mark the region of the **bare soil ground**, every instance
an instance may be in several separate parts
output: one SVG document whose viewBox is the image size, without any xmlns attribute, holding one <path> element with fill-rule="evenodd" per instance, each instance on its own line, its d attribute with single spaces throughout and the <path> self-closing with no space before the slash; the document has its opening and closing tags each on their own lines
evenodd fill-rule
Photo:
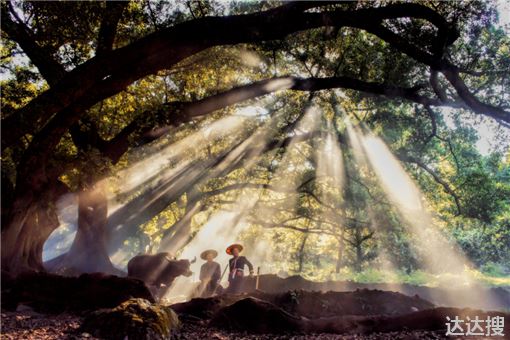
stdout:
<svg viewBox="0 0 510 340">
<path fill-rule="evenodd" d="M 502 312 L 510 305 L 510 295 L 507 288 L 488 290 L 494 300 L 478 302 L 478 290 L 470 290 L 470 297 L 463 291 L 454 297 L 478 310 L 438 307 L 442 305 L 453 306 L 444 300 L 450 293 L 443 290 L 409 286 L 400 286 L 401 293 L 379 284 L 376 289 L 368 285 L 360 286 L 345 282 L 314 283 L 298 277 L 283 279 L 268 275 L 260 279 L 260 291 L 253 291 L 254 281 L 246 280 L 245 290 L 249 292 L 241 295 L 223 295 L 206 299 L 194 299 L 188 302 L 170 306 L 177 312 L 183 326 L 173 334 L 172 339 L 388 339 L 444 339 L 446 316 L 478 316 L 483 319 L 490 315 L 504 316 L 506 320 L 510 320 L 510 314 Z M 10 283 L 2 277 L 2 306 L 0 339 L 96 339 L 89 334 L 82 333 L 78 330 L 83 321 L 84 313 L 100 308 L 117 306 L 118 302 L 129 297 L 143 297 L 151 295 L 143 284 L 134 280 L 98 275 L 86 275 L 79 278 L 64 278 L 46 275 L 26 276 Z M 505 335 L 510 335 L 510 322 L 505 322 Z M 501 310 L 492 312 L 486 310 Z"/>
<path fill-rule="evenodd" d="M 323 333 L 319 334 L 251 334 L 247 332 L 231 332 L 219 329 L 210 328 L 205 325 L 201 324 L 187 322 L 182 325 L 181 330 L 177 332 L 172 336 L 172 340 L 202 339 L 223 340 L 314 340 L 405 340 L 409 340 L 414 339 L 418 340 L 425 339 L 445 339 L 444 332 L 424 331 L 407 331 L 383 333 L 376 333 L 368 335 L 344 335 Z"/>
<path fill-rule="evenodd" d="M 94 340 L 98 339 L 85 333 L 75 333 L 82 321 L 82 317 L 70 314 L 48 315 L 29 312 L 6 312 L 1 314 L 2 329 L 1 334 L 1 339 L 12 340 L 24 339 L 29 340 L 50 340 L 65 339 L 74 340 L 83 339 Z M 261 340 L 270 339 L 281 340 L 285 339 L 294 340 L 336 340 L 343 339 L 347 340 L 406 339 L 443 339 L 444 335 L 440 332 L 424 331 L 408 331 L 372 334 L 368 335 L 353 335 L 343 336 L 336 334 L 294 334 L 290 335 L 272 334 L 249 334 L 245 332 L 232 332 L 208 327 L 204 324 L 184 320 L 181 329 L 172 336 L 172 340 L 204 339 L 219 340 Z"/>
<path fill-rule="evenodd" d="M 82 321 L 81 317 L 76 315 L 68 314 L 49 315 L 36 313 L 29 311 L 22 312 L 1 312 L 1 339 L 16 340 L 20 339 L 33 340 L 66 339 L 95 339 L 87 334 L 77 334 L 76 331 L 79 327 Z"/>
</svg>

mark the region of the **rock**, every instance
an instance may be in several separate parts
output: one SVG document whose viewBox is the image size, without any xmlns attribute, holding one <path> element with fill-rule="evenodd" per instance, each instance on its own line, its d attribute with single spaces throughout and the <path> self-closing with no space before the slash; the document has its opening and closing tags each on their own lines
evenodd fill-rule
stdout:
<svg viewBox="0 0 510 340">
<path fill-rule="evenodd" d="M 22 305 L 24 304 L 19 304 L 16 309 L 16 312 L 25 313 L 30 313 L 34 312 L 33 308 L 29 307 L 31 306 Z"/>
<path fill-rule="evenodd" d="M 78 331 L 80 333 L 86 332 L 98 337 L 115 340 L 121 340 L 127 337 L 131 340 L 162 339 L 168 339 L 173 331 L 179 328 L 179 320 L 175 312 L 169 307 L 152 304 L 148 301 L 143 299 L 131 299 L 112 309 L 103 309 L 92 312 L 86 316 L 82 325 Z"/>
<path fill-rule="evenodd" d="M 2 299 L 8 301 L 7 305 L 2 304 L 3 308 L 15 310 L 18 304 L 29 306 L 38 312 L 57 313 L 68 311 L 78 312 L 103 308 L 112 308 L 131 298 L 143 298 L 155 302 L 148 289 L 142 281 L 130 278 L 124 278 L 99 273 L 83 274 L 78 277 L 67 277 L 41 272 L 28 272 L 18 275 L 7 287 L 2 286 Z"/>
<path fill-rule="evenodd" d="M 209 324 L 211 326 L 219 328 L 237 331 L 244 331 L 261 334 L 268 333 L 294 333 L 301 332 L 304 320 L 301 318 L 290 314 L 269 302 L 252 297 L 248 297 L 232 304 L 221 309 L 214 315 Z"/>
</svg>

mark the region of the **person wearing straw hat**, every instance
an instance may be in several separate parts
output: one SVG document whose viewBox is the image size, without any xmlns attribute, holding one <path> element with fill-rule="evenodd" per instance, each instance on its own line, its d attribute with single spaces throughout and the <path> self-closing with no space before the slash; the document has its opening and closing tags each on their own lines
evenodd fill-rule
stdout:
<svg viewBox="0 0 510 340">
<path fill-rule="evenodd" d="M 202 259 L 206 261 L 201 267 L 200 274 L 199 278 L 201 282 L 199 288 L 200 295 L 203 297 L 209 297 L 213 295 L 216 290 L 218 286 L 221 275 L 221 271 L 220 264 L 212 260 L 218 256 L 218 254 L 216 250 L 209 249 L 202 252 L 200 256 Z"/>
<path fill-rule="evenodd" d="M 241 287 L 244 275 L 244 267 L 248 266 L 251 277 L 253 274 L 253 265 L 249 262 L 247 258 L 243 256 L 239 256 L 239 253 L 243 250 L 243 246 L 239 244 L 232 244 L 226 249 L 226 253 L 233 256 L 229 261 L 229 279 L 228 277 L 229 285 L 227 291 L 229 293 L 237 294 L 241 291 Z"/>
</svg>

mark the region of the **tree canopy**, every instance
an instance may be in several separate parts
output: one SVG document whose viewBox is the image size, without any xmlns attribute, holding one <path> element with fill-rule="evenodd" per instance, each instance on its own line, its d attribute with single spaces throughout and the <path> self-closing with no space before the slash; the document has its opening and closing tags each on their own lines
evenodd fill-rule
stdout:
<svg viewBox="0 0 510 340">
<path fill-rule="evenodd" d="M 360 270 L 372 264 L 390 264 L 409 271 L 422 268 L 419 242 L 409 229 L 367 163 L 361 161 L 349 127 L 381 137 L 424 194 L 435 225 L 477 265 L 510 263 L 510 152 L 508 146 L 510 110 L 510 37 L 497 24 L 497 13 L 494 2 L 392 1 L 360 2 L 233 2 L 198 1 L 58 2 L 35 1 L 1 2 L 2 30 L 2 260 L 5 267 L 14 271 L 24 268 L 43 269 L 42 248 L 51 233 L 63 222 L 56 217 L 62 195 L 73 193 L 78 199 L 78 231 L 72 247 L 52 265 L 85 268 L 75 252 L 94 253 L 95 262 L 121 262 L 139 252 L 163 250 L 177 254 L 223 211 L 225 230 L 239 224 L 249 225 L 238 235 L 255 250 L 263 243 L 270 249 L 273 262 L 282 264 L 272 269 L 306 273 L 314 276 L 348 267 Z M 483 155 L 476 146 L 482 126 L 491 126 L 499 144 Z M 80 242 L 96 244 L 82 250 Z M 98 193 L 98 182 L 105 185 L 103 193 Z M 124 259 L 115 259 L 121 249 Z"/>
</svg>

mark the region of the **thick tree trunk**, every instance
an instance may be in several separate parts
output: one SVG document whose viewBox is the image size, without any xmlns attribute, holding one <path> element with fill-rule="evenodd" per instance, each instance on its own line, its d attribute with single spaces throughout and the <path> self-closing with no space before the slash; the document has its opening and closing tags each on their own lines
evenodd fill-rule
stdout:
<svg viewBox="0 0 510 340">
<path fill-rule="evenodd" d="M 2 236 L 1 240 L 2 246 L 1 252 L 2 266 L 4 270 L 12 271 L 17 267 L 25 262 L 23 259 L 19 246 L 24 240 L 19 240 L 21 235 L 26 235 L 26 233 L 22 233 L 26 222 L 30 214 L 35 210 L 33 207 L 33 199 L 30 194 L 14 200 L 9 208 L 9 212 L 5 215 L 8 217 L 2 220 Z"/>
<path fill-rule="evenodd" d="M 38 232 L 37 233 L 38 237 L 33 240 L 30 250 L 31 254 L 28 259 L 36 262 L 32 263 L 37 266 L 40 270 L 44 270 L 43 263 L 43 248 L 46 241 L 54 230 L 60 225 L 57 214 L 53 207 L 47 207 L 47 209 L 39 209 L 35 215 L 32 215 L 37 218 L 37 222 L 36 220 Z"/>
<path fill-rule="evenodd" d="M 36 201 L 32 192 L 16 199 L 11 206 L 5 226 L 2 231 L 1 249 L 2 263 L 2 269 L 15 274 L 25 271 L 40 271 L 44 270 L 42 258 L 43 245 L 51 233 L 57 228 L 59 224 L 56 212 L 54 209 L 56 198 L 63 193 L 63 184 L 59 182 L 52 187 L 44 196 L 46 198 Z"/>
<path fill-rule="evenodd" d="M 101 187 L 95 187 L 90 189 L 81 191 L 78 198 L 78 220 L 77 233 L 69 251 L 56 261 L 50 261 L 47 265 L 48 269 L 54 272 L 73 275 L 82 273 L 101 272 L 116 274 L 122 273 L 114 267 L 109 257 L 106 247 L 108 239 L 108 234 L 106 226 L 107 220 L 107 199 Z"/>
<path fill-rule="evenodd" d="M 35 212 L 35 206 L 27 204 L 29 208 L 25 211 L 9 216 L 11 217 L 5 228 L 2 232 L 2 247 L 1 251 L 2 263 L 2 270 L 16 274 L 20 272 L 32 270 L 40 270 L 37 265 L 32 265 L 37 262 L 36 259 L 30 258 L 34 254 L 31 250 L 33 243 L 35 247 L 34 239 L 36 238 L 37 229 L 29 230 L 33 228 L 33 216 Z"/>
<path fill-rule="evenodd" d="M 76 268 L 84 272 L 105 271 L 110 270 L 113 266 L 106 251 L 106 244 L 108 237 L 106 230 L 107 211 L 107 201 L 106 197 L 100 188 L 94 188 L 90 190 L 84 190 L 79 194 L 78 215 L 78 227 L 76 236 L 68 255 L 71 264 Z"/>
<path fill-rule="evenodd" d="M 14 186 L 12 182 L 2 170 L 1 177 L 1 211 L 0 211 L 2 223 L 1 228 L 3 231 L 6 226 L 5 222 L 8 218 L 8 212 L 13 201 L 15 192 L 14 190 Z"/>
</svg>

